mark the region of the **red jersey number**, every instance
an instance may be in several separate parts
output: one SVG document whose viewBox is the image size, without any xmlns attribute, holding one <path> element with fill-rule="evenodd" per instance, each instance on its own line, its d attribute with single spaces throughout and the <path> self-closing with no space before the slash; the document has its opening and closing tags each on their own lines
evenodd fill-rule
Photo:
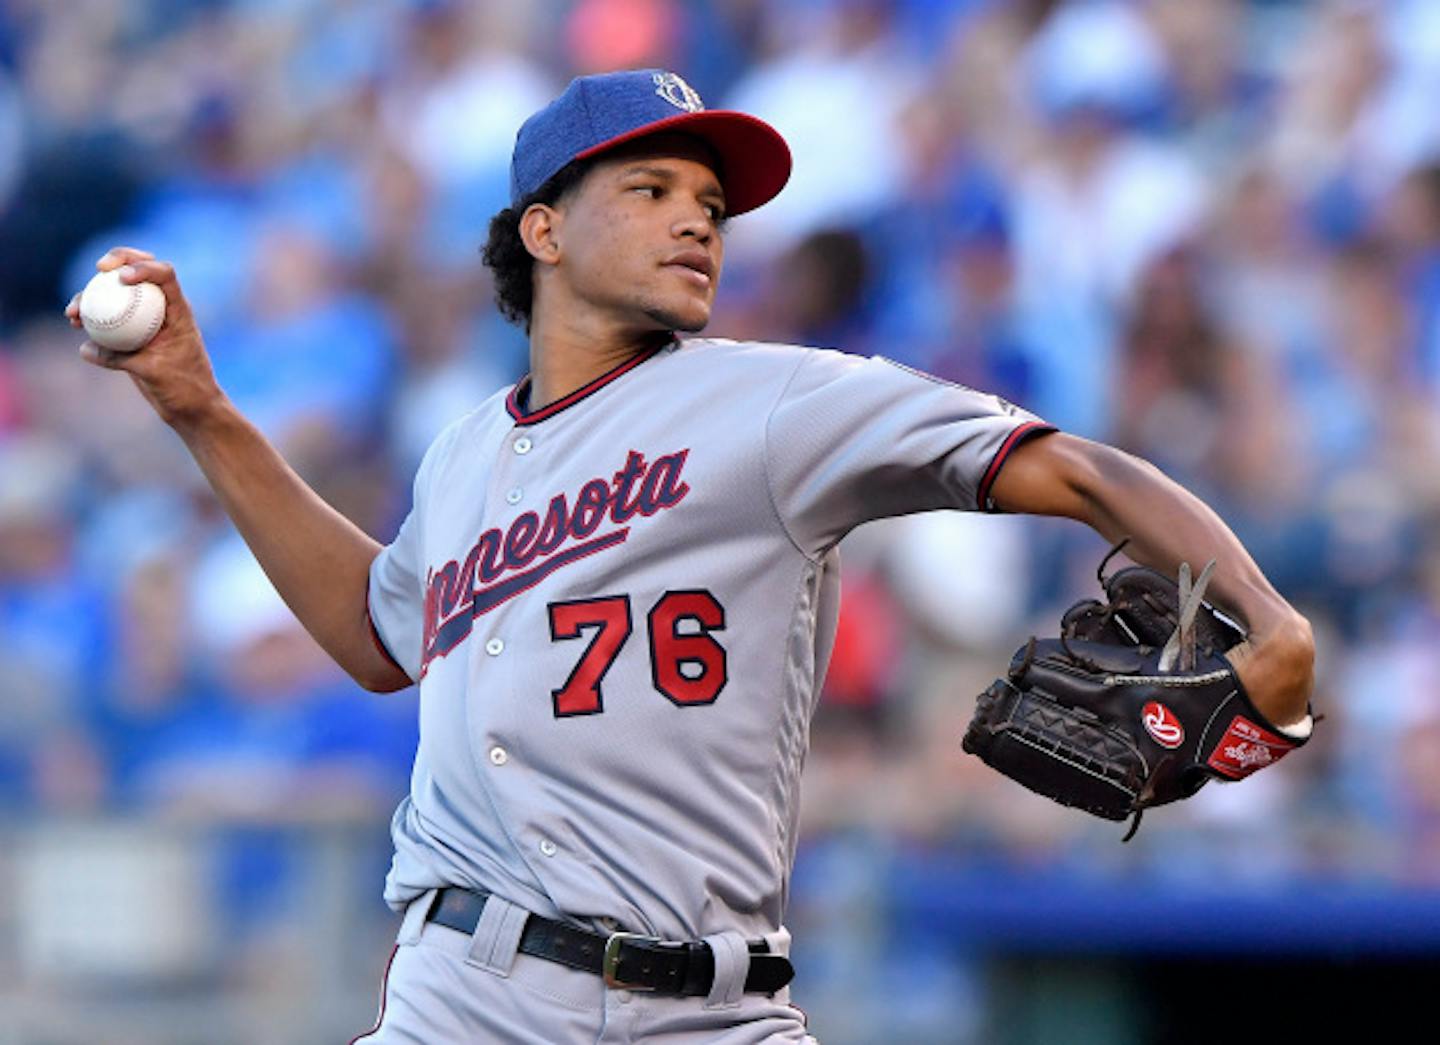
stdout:
<svg viewBox="0 0 1440 1045">
<path fill-rule="evenodd" d="M 632 630 L 629 596 L 612 596 L 548 605 L 551 640 L 569 640 L 579 638 L 584 629 L 595 628 L 595 634 L 562 688 L 552 691 L 555 717 L 562 717 L 603 712 L 602 681 Z"/>
<path fill-rule="evenodd" d="M 710 633 L 725 629 L 725 610 L 708 591 L 670 591 L 662 597 L 648 615 L 651 649 L 652 676 L 656 689 L 677 705 L 709 704 L 717 698 L 728 678 L 725 650 Z"/>
<path fill-rule="evenodd" d="M 725 610 L 710 592 L 703 590 L 666 591 L 647 615 L 652 678 L 657 691 L 678 706 L 712 704 L 728 680 L 726 651 L 710 633 L 725 629 Z M 602 681 L 633 630 L 629 595 L 617 595 L 549 604 L 548 609 L 552 642 L 579 639 L 587 629 L 595 629 L 592 638 L 562 687 L 551 692 L 556 718 L 599 713 L 604 711 Z"/>
</svg>

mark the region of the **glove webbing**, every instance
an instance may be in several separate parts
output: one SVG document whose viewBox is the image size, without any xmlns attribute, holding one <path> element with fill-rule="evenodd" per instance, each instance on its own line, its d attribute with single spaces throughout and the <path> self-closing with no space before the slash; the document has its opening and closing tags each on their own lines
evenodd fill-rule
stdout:
<svg viewBox="0 0 1440 1045">
<path fill-rule="evenodd" d="M 1193 671 L 1195 667 L 1195 645 L 1194 620 L 1203 602 L 1203 598 L 1216 566 L 1216 560 L 1211 558 L 1193 583 L 1189 562 L 1181 562 L 1178 573 L 1179 589 L 1179 608 L 1177 625 L 1162 650 L 1158 665 L 1159 671 L 1168 672 L 1178 666 L 1182 672 Z M 1138 830 L 1143 814 L 1143 805 L 1154 779 L 1170 760 L 1169 755 L 1155 764 L 1137 795 L 1134 815 L 1121 843 L 1130 841 Z"/>
<path fill-rule="evenodd" d="M 1181 562 L 1179 569 L 1179 610 L 1177 627 L 1163 648 L 1158 665 L 1160 671 L 1167 672 L 1175 668 L 1178 658 L 1180 671 L 1193 671 L 1195 667 L 1195 649 L 1194 620 L 1203 600 L 1203 596 L 1215 569 L 1216 560 L 1212 558 L 1206 565 L 1192 587 L 1189 562 Z"/>
</svg>

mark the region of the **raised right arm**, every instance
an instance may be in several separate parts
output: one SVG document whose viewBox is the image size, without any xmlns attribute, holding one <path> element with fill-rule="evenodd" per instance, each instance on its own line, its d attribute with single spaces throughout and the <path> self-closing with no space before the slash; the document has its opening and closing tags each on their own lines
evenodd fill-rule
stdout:
<svg viewBox="0 0 1440 1045">
<path fill-rule="evenodd" d="M 378 644 L 371 627 L 367 603 L 369 567 L 382 547 L 317 495 L 225 395 L 216 382 L 204 344 L 171 265 L 144 251 L 115 247 L 96 266 L 103 271 L 127 266 L 122 282 L 152 281 L 164 291 L 167 303 L 165 321 L 153 339 L 140 351 L 128 354 L 109 351 L 86 340 L 79 353 L 93 365 L 125 371 L 158 414 L 184 441 L 221 503 L 287 605 L 324 650 L 365 689 L 378 692 L 399 690 L 412 682 Z M 78 294 L 65 311 L 73 325 L 79 328 Z"/>
</svg>

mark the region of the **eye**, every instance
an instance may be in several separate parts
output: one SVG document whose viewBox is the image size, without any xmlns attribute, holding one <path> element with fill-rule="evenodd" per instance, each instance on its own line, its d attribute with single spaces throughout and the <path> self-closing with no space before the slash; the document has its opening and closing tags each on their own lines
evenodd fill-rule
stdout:
<svg viewBox="0 0 1440 1045">
<path fill-rule="evenodd" d="M 631 191 L 638 192 L 649 196 L 653 199 L 658 199 L 661 195 L 663 191 L 659 185 L 639 185 L 632 187 Z"/>
</svg>

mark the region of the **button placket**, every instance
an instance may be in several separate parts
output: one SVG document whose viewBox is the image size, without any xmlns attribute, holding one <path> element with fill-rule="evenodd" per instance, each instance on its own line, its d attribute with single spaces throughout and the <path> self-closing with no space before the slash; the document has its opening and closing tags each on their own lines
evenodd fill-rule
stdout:
<svg viewBox="0 0 1440 1045">
<path fill-rule="evenodd" d="M 537 459 L 533 464 L 527 455 L 538 448 L 538 440 L 533 434 L 512 428 L 500 444 L 491 468 L 487 492 L 490 507 L 483 525 L 497 528 L 504 539 L 534 482 L 525 477 L 544 462 Z M 517 718 L 496 706 L 480 717 L 486 724 L 475 732 L 481 767 L 488 765 L 482 786 L 491 792 L 502 820 L 507 818 L 504 811 L 514 788 L 522 786 L 532 767 L 528 758 L 508 749 L 502 738 L 512 737 Z M 506 605 L 475 621 L 478 626 L 485 621 L 495 631 L 488 635 L 477 627 L 479 641 L 471 646 L 476 679 L 483 678 L 487 686 L 506 686 L 512 672 L 525 672 L 525 658 L 510 655 L 522 648 L 511 644 L 522 639 L 529 617 L 514 605 Z M 563 856 L 560 846 L 541 830 L 529 836 L 530 853 L 546 861 Z"/>
<path fill-rule="evenodd" d="M 478 702 L 466 716 L 466 730 L 477 777 L 475 785 L 488 795 L 498 822 L 505 825 L 513 814 L 511 799 L 515 787 L 523 788 L 529 769 L 522 749 L 514 747 L 521 724 L 513 712 L 496 702 Z M 517 639 L 519 620 L 506 611 L 513 607 L 497 606 L 491 613 L 473 618 L 474 629 L 467 642 L 468 683 L 479 692 L 505 692 L 511 688 L 513 672 L 521 668 L 511 647 Z M 513 503 L 506 494 L 522 491 L 523 469 L 531 464 L 515 447 L 522 437 L 526 439 L 526 452 L 534 446 L 534 440 L 513 428 L 496 433 L 496 441 L 489 444 L 481 517 L 474 526 L 479 534 L 495 528 L 503 535 L 512 523 Z M 487 584 L 477 570 L 472 578 L 477 591 Z"/>
</svg>

